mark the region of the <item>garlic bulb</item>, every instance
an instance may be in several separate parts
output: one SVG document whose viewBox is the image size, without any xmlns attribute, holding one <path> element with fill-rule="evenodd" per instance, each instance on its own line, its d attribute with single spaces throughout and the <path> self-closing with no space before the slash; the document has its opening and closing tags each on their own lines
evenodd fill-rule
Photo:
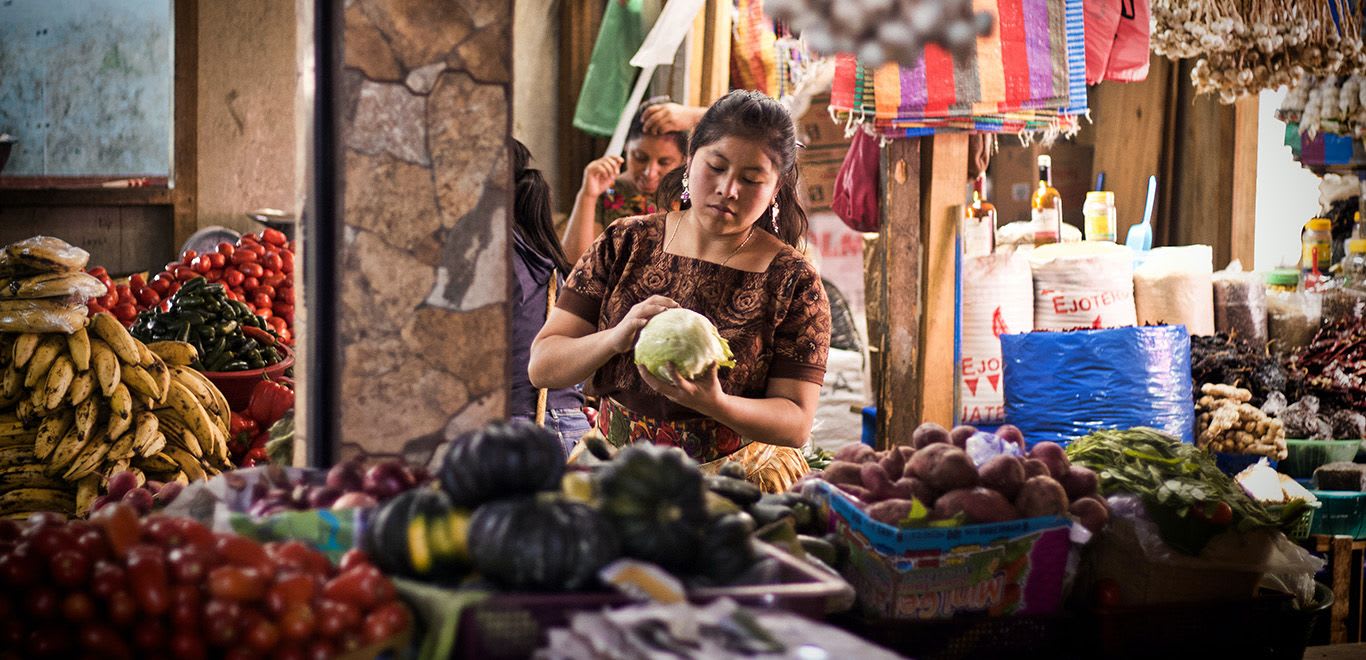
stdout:
<svg viewBox="0 0 1366 660">
<path fill-rule="evenodd" d="M 773 19 L 786 22 L 793 32 L 801 34 L 813 52 L 826 55 L 842 52 L 854 52 L 866 65 L 873 66 L 892 61 L 909 66 L 914 65 L 926 44 L 936 44 L 955 54 L 970 53 L 978 37 L 990 34 L 994 27 L 991 15 L 986 12 L 974 13 L 972 0 L 766 0 L 765 11 Z"/>
</svg>

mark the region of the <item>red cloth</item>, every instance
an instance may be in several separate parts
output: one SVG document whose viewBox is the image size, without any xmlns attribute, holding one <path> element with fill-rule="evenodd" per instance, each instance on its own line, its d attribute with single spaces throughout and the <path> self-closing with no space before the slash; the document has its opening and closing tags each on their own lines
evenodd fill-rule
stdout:
<svg viewBox="0 0 1366 660">
<path fill-rule="evenodd" d="M 1085 0 L 1086 80 L 1087 84 L 1095 84 L 1105 80 L 1127 82 L 1136 82 L 1146 79 L 1149 66 L 1149 43 L 1150 33 L 1149 0 Z"/>
</svg>

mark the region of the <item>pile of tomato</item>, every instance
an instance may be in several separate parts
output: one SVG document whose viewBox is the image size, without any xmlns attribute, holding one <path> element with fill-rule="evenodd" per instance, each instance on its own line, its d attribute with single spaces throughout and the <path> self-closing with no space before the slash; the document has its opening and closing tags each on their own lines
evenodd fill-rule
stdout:
<svg viewBox="0 0 1366 660">
<path fill-rule="evenodd" d="M 160 306 L 164 311 L 167 300 L 178 291 L 183 283 L 196 277 L 205 277 L 209 282 L 223 284 L 230 298 L 243 302 L 254 313 L 265 318 L 284 342 L 292 344 L 294 317 L 294 243 L 278 230 L 268 228 L 257 234 L 245 234 L 236 243 L 220 242 L 215 251 L 201 254 L 188 250 L 149 280 L 137 274 L 130 277 L 128 284 L 115 284 L 103 267 L 90 268 L 88 272 L 103 281 L 110 288 L 108 293 L 87 303 L 92 313 L 107 310 L 127 326 L 132 324 L 138 312 Z"/>
<path fill-rule="evenodd" d="M 335 568 L 325 555 L 299 541 L 260 543 L 238 534 L 216 533 L 192 519 L 154 515 L 141 520 L 130 506 L 119 502 L 102 508 L 88 521 L 67 521 L 53 514 L 34 514 L 24 526 L 8 520 L 0 521 L 0 653 L 0 657 L 106 657 L 112 659 L 142 657 L 331 658 L 359 648 L 390 640 L 411 626 L 411 615 L 397 598 L 393 584 L 358 551 L 349 552 Z"/>
</svg>

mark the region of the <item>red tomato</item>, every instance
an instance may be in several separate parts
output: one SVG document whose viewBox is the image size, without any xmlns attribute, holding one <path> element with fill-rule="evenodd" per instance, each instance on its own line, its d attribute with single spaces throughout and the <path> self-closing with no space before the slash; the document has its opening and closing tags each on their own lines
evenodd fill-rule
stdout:
<svg viewBox="0 0 1366 660">
<path fill-rule="evenodd" d="M 21 607 L 27 616 L 39 620 L 53 619 L 59 614 L 62 600 L 60 593 L 53 587 L 46 585 L 39 585 L 29 590 Z"/>
<path fill-rule="evenodd" d="M 406 629 L 410 622 L 410 616 L 406 608 L 399 601 L 392 601 L 378 607 L 366 616 L 364 627 L 364 636 L 367 644 L 373 644 L 387 640 Z"/>
<path fill-rule="evenodd" d="M 1228 502 L 1220 501 L 1215 504 L 1213 511 L 1208 514 L 1208 519 L 1212 524 L 1220 526 L 1228 525 L 1232 520 L 1233 512 Z"/>
<path fill-rule="evenodd" d="M 133 299 L 133 295 L 131 287 L 126 284 L 120 284 L 115 287 L 120 302 L 129 301 Z"/>
<path fill-rule="evenodd" d="M 192 518 L 174 517 L 170 519 L 179 527 L 179 533 L 184 540 L 184 544 L 200 547 L 208 557 L 215 558 L 216 539 L 213 532 L 207 527 Z"/>
<path fill-rule="evenodd" d="M 260 286 L 260 282 L 258 278 L 244 275 L 241 285 L 241 289 L 244 291 L 253 291 Z"/>
<path fill-rule="evenodd" d="M 340 571 L 346 571 L 357 566 L 370 565 L 370 559 L 364 551 L 357 548 L 352 548 L 342 555 L 339 561 L 338 567 Z"/>
<path fill-rule="evenodd" d="M 265 270 L 259 263 L 247 262 L 238 265 L 239 270 L 248 278 L 261 278 L 264 274 Z"/>
<path fill-rule="evenodd" d="M 178 281 L 184 282 L 199 276 L 199 273 L 197 272 L 191 267 L 187 265 L 183 265 L 181 266 L 177 266 L 174 273 L 175 277 Z"/>
<path fill-rule="evenodd" d="M 261 265 L 270 270 L 279 271 L 282 269 L 283 263 L 282 257 L 277 253 L 268 253 L 261 261 Z"/>
<path fill-rule="evenodd" d="M 142 611 L 158 617 L 169 609 L 170 599 L 168 576 L 163 550 L 154 546 L 140 545 L 129 551 L 127 573 L 132 593 Z"/>
<path fill-rule="evenodd" d="M 239 240 L 239 248 L 245 245 L 257 245 L 260 241 L 260 237 L 256 234 L 244 234 Z"/>
<path fill-rule="evenodd" d="M 194 250 L 187 250 L 182 253 L 181 258 L 185 263 L 188 263 L 198 256 L 198 253 Z"/>
<path fill-rule="evenodd" d="M 254 304 L 259 308 L 270 308 L 273 304 L 273 300 L 268 296 L 262 293 L 258 293 L 254 295 L 253 300 Z"/>
<path fill-rule="evenodd" d="M 232 260 L 233 264 L 240 267 L 248 263 L 256 263 L 260 257 L 254 250 L 247 247 L 242 247 L 234 253 Z"/>
<path fill-rule="evenodd" d="M 288 326 L 283 318 L 273 316 L 266 320 L 268 324 L 279 334 Z"/>
<path fill-rule="evenodd" d="M 64 525 L 60 526 L 48 524 L 43 524 L 26 535 L 33 550 L 40 556 L 49 557 L 72 544 L 74 536 Z"/>
<path fill-rule="evenodd" d="M 223 278 L 223 270 L 216 268 L 206 274 L 206 278 L 211 282 L 221 282 Z"/>
<path fill-rule="evenodd" d="M 182 285 L 179 281 L 175 281 L 169 285 L 168 290 L 165 297 L 170 297 L 175 295 L 180 289 Z"/>
<path fill-rule="evenodd" d="M 267 228 L 262 231 L 262 241 L 268 244 L 281 247 L 287 244 L 288 240 L 285 234 L 278 230 L 271 228 Z"/>
<path fill-rule="evenodd" d="M 292 273 L 294 269 L 294 262 L 295 256 L 291 247 L 290 249 L 283 250 L 279 253 L 282 261 L 282 264 L 280 270 L 284 273 Z"/>
<path fill-rule="evenodd" d="M 263 283 L 278 288 L 287 284 L 289 277 L 282 273 L 268 271 L 268 275 L 262 279 Z"/>
<path fill-rule="evenodd" d="M 308 639 L 312 634 L 316 623 L 314 612 L 307 604 L 295 604 L 287 608 L 280 619 L 280 629 L 283 636 L 287 639 L 302 641 Z"/>
<path fill-rule="evenodd" d="M 337 636 L 359 624 L 361 620 L 361 615 L 358 609 L 352 604 L 329 598 L 322 598 L 317 601 L 316 608 L 316 627 L 319 634 L 329 638 Z"/>
<path fill-rule="evenodd" d="M 207 657 L 207 650 L 196 630 L 195 632 L 181 628 L 171 638 L 169 646 L 170 655 L 181 660 L 201 660 Z"/>
<path fill-rule="evenodd" d="M 120 303 L 117 291 L 113 287 L 109 287 L 106 295 L 99 298 L 98 300 L 101 306 L 106 309 L 110 309 Z"/>
<path fill-rule="evenodd" d="M 129 324 L 137 317 L 138 311 L 135 305 L 130 302 L 125 302 L 114 306 L 110 311 L 117 319 L 125 325 Z"/>
<path fill-rule="evenodd" d="M 111 561 L 105 560 L 98 560 L 94 566 L 91 581 L 91 591 L 97 596 L 108 601 L 112 594 L 127 588 L 126 572 L 123 567 Z"/>
<path fill-rule="evenodd" d="M 226 256 L 231 256 L 235 251 L 235 244 L 225 241 L 219 243 L 217 247 L 217 252 Z"/>
<path fill-rule="evenodd" d="M 277 302 L 281 302 L 289 304 L 294 304 L 294 294 L 293 287 L 287 286 L 282 286 L 277 289 L 276 298 Z"/>
<path fill-rule="evenodd" d="M 197 629 L 201 620 L 202 602 L 201 588 L 199 584 L 178 584 L 172 587 L 171 596 L 172 604 L 170 620 L 177 629 Z"/>
<path fill-rule="evenodd" d="M 263 295 L 274 302 L 276 296 L 276 290 L 271 285 L 263 283 L 253 292 L 257 295 Z"/>
<path fill-rule="evenodd" d="M 92 299 L 87 301 L 86 305 L 88 312 L 91 316 L 103 312 L 109 311 L 99 304 L 98 299 Z"/>
<path fill-rule="evenodd" d="M 191 268 L 198 273 L 205 274 L 212 270 L 213 264 L 208 255 L 200 255 L 193 260 L 191 264 Z"/>
<path fill-rule="evenodd" d="M 167 641 L 167 631 L 160 619 L 145 619 L 133 627 L 132 643 L 135 647 L 145 652 L 163 649 Z"/>
<path fill-rule="evenodd" d="M 129 591 L 116 591 L 106 601 L 106 617 L 110 622 L 121 625 L 128 625 L 134 622 L 138 614 L 137 603 Z"/>
<path fill-rule="evenodd" d="M 93 619 L 96 614 L 96 605 L 94 600 L 89 594 L 82 592 L 74 592 L 67 595 L 62 602 L 61 609 L 64 618 L 73 623 L 80 623 Z"/>
<path fill-rule="evenodd" d="M 135 291 L 147 285 L 146 277 L 140 273 L 136 273 L 129 276 L 129 287 Z"/>
<path fill-rule="evenodd" d="M 280 640 L 280 632 L 278 626 L 263 618 L 247 628 L 246 637 L 246 643 L 253 649 L 264 652 L 273 650 L 278 644 Z"/>
<path fill-rule="evenodd" d="M 228 259 L 227 256 L 221 253 L 208 254 L 212 267 L 215 269 L 221 269 L 226 267 L 228 263 Z"/>
<path fill-rule="evenodd" d="M 239 270 L 230 267 L 224 269 L 224 281 L 231 287 L 238 287 L 242 285 L 245 277 Z"/>
<path fill-rule="evenodd" d="M 307 544 L 297 540 L 290 540 L 274 546 L 273 558 L 280 564 L 296 567 L 310 575 L 325 577 L 331 568 L 331 564 L 327 557 Z"/>
<path fill-rule="evenodd" d="M 102 266 L 95 266 L 87 270 L 87 274 L 91 275 L 97 278 L 102 278 L 107 276 L 108 272 L 106 268 Z"/>
<path fill-rule="evenodd" d="M 154 307 L 160 303 L 162 298 L 159 291 L 153 286 L 147 286 L 138 290 L 136 297 L 139 304 L 147 308 Z"/>
<path fill-rule="evenodd" d="M 294 573 L 280 579 L 270 587 L 267 596 L 267 604 L 271 612 L 278 615 L 294 606 L 307 605 L 312 601 L 316 588 L 316 582 L 312 576 L 301 573 Z"/>
<path fill-rule="evenodd" d="M 91 558 L 75 549 L 63 549 L 52 555 L 49 564 L 51 578 L 57 585 L 68 588 L 76 588 L 84 585 L 91 572 Z"/>
<path fill-rule="evenodd" d="M 209 572 L 208 587 L 211 596 L 218 599 L 233 601 L 246 602 L 258 600 L 265 595 L 266 582 L 262 575 L 254 569 L 237 566 L 220 566 Z"/>
<path fill-rule="evenodd" d="M 163 275 L 159 275 L 149 283 L 148 287 L 160 295 L 164 297 L 169 286 L 168 280 L 163 278 Z"/>
<path fill-rule="evenodd" d="M 216 538 L 215 548 L 219 556 L 230 565 L 234 566 L 257 569 L 266 580 L 273 577 L 273 564 L 263 546 L 250 538 L 230 533 L 217 533 Z"/>
<path fill-rule="evenodd" d="M 292 323 L 294 310 L 294 306 L 286 303 L 277 303 L 273 308 L 275 314 L 284 318 L 287 323 Z"/>
<path fill-rule="evenodd" d="M 99 560 L 109 556 L 110 550 L 103 533 L 97 529 L 86 529 L 77 534 L 74 544 L 75 548 L 92 560 Z"/>
<path fill-rule="evenodd" d="M 198 585 L 208 573 L 209 565 L 209 558 L 206 553 L 201 547 L 188 545 L 183 547 L 178 547 L 170 552 L 168 559 L 173 577 L 177 583 L 189 585 Z"/>
<path fill-rule="evenodd" d="M 273 317 L 273 313 L 271 308 L 267 307 L 257 307 L 254 311 L 255 314 L 259 316 L 268 321 L 269 318 Z"/>
<path fill-rule="evenodd" d="M 340 654 L 338 648 L 326 640 L 320 639 L 315 639 L 309 645 L 306 650 L 306 657 L 309 660 L 330 660 Z"/>
<path fill-rule="evenodd" d="M 219 647 L 227 647 L 237 642 L 242 613 L 241 606 L 234 602 L 211 600 L 205 606 L 203 616 L 203 626 L 204 636 L 211 645 Z"/>
</svg>

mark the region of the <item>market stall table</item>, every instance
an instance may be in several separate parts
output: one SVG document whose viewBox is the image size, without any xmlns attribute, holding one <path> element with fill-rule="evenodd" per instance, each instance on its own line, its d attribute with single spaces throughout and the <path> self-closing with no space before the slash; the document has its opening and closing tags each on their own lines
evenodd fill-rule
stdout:
<svg viewBox="0 0 1366 660">
<path fill-rule="evenodd" d="M 1363 563 L 1366 559 L 1366 539 L 1357 540 L 1347 536 L 1314 535 L 1310 537 L 1317 552 L 1326 553 L 1330 567 L 1330 585 L 1333 590 L 1335 599 L 1330 614 L 1330 642 L 1334 644 L 1344 644 L 1350 641 L 1360 642 L 1362 637 L 1362 611 L 1364 582 L 1363 577 Z"/>
</svg>

